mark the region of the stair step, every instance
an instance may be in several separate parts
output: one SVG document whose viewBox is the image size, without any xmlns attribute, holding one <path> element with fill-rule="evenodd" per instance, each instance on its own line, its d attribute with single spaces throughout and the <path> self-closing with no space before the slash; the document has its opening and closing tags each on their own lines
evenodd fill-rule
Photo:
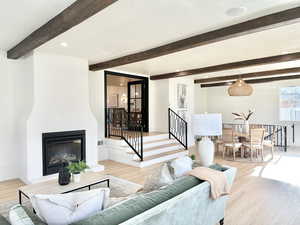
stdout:
<svg viewBox="0 0 300 225">
<path fill-rule="evenodd" d="M 167 133 L 163 133 L 161 134 L 150 136 L 145 136 L 143 137 L 144 141 L 144 143 L 149 142 L 160 140 L 164 139 L 168 139 L 169 135 Z"/>
<path fill-rule="evenodd" d="M 182 146 L 182 148 L 184 147 L 177 143 L 171 143 L 169 144 L 165 144 L 157 146 L 156 146 L 149 148 L 144 148 L 143 152 L 145 153 L 150 152 L 155 152 L 161 150 L 170 148 L 175 147 L 181 148 Z M 128 151 L 126 152 L 129 154 L 135 154 L 135 152 L 131 149 Z"/>
<path fill-rule="evenodd" d="M 178 143 L 171 143 L 169 144 L 165 144 L 161 145 L 148 148 L 145 148 L 144 151 L 145 152 L 153 151 L 165 148 L 176 146 L 180 147 L 182 146 Z"/>
<path fill-rule="evenodd" d="M 164 140 L 154 141 L 156 142 L 146 143 L 144 141 L 144 149 L 148 149 L 154 147 L 156 147 L 164 145 L 178 143 L 175 139 L 162 139 Z"/>
<path fill-rule="evenodd" d="M 160 155 L 160 154 L 169 152 L 177 150 L 182 150 L 184 149 L 181 145 L 177 144 L 167 144 L 169 145 L 164 145 L 149 149 L 145 150 L 144 149 L 143 155 L 144 153 L 144 158 L 147 157 L 151 156 Z M 137 155 L 133 154 L 133 159 L 139 159 L 139 157 Z"/>
<path fill-rule="evenodd" d="M 144 142 L 144 144 L 150 144 L 159 142 L 171 140 L 168 138 L 164 138 L 160 139 L 147 141 Z"/>
<path fill-rule="evenodd" d="M 145 162 L 160 158 L 167 156 L 169 156 L 179 153 L 184 152 L 188 152 L 184 150 L 175 150 L 171 151 L 155 155 L 146 157 L 145 156 L 143 162 Z M 134 159 L 134 161 L 139 161 L 138 159 Z"/>
</svg>

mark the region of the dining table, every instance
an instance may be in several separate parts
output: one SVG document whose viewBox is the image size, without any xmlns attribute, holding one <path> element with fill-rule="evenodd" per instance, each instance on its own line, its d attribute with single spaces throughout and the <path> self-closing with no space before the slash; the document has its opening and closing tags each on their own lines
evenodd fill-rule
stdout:
<svg viewBox="0 0 300 225">
<path fill-rule="evenodd" d="M 238 137 L 238 141 L 241 143 L 250 142 L 250 132 L 244 132 L 238 131 L 234 131 L 233 134 L 236 137 Z M 241 158 L 249 158 L 247 157 L 251 155 L 246 153 L 248 152 L 245 152 L 243 147 L 242 145 L 240 149 L 241 154 Z M 269 135 L 269 133 L 267 132 L 264 133 L 264 138 L 268 137 Z"/>
</svg>

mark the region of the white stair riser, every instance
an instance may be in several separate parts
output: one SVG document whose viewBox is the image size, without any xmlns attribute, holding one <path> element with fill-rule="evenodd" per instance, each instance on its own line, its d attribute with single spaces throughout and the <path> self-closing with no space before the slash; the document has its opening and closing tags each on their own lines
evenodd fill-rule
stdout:
<svg viewBox="0 0 300 225">
<path fill-rule="evenodd" d="M 132 160 L 132 156 L 128 154 L 120 149 L 115 148 L 111 148 L 109 151 L 109 159 L 115 161 L 129 165 L 137 167 L 139 167 L 140 162 L 139 162 Z"/>
<path fill-rule="evenodd" d="M 150 147 L 151 146 L 155 147 L 155 144 L 153 143 L 154 145 L 152 145 L 152 143 L 147 144 L 147 142 L 157 141 L 161 140 L 168 139 L 168 134 L 160 134 L 162 135 L 148 136 L 144 136 L 143 139 L 144 146 Z M 119 139 L 113 139 L 107 138 L 104 140 L 104 144 L 109 145 L 124 147 L 126 147 L 129 145 L 123 140 Z M 174 141 L 172 138 L 171 141 Z"/>
<path fill-rule="evenodd" d="M 144 143 L 144 149 L 147 149 L 159 146 L 164 145 L 170 144 L 177 143 L 177 141 L 173 139 L 169 139 L 171 140 L 167 140 L 159 141 L 147 144 L 148 143 Z"/>
<path fill-rule="evenodd" d="M 166 133 L 167 134 L 162 134 L 151 136 L 145 136 L 143 137 L 143 141 L 144 143 L 147 142 L 159 140 L 168 139 L 169 137 L 170 136 Z"/>
<path fill-rule="evenodd" d="M 128 146 L 126 142 L 125 141 L 120 139 L 121 140 L 110 139 L 108 138 L 104 140 L 104 144 L 106 145 L 110 145 L 115 147 L 119 147 Z"/>
<path fill-rule="evenodd" d="M 172 146 L 159 149 L 154 150 L 152 151 L 144 152 L 144 158 L 150 156 L 159 155 L 157 154 L 165 153 L 170 151 L 179 150 L 184 150 L 182 146 L 178 145 L 174 146 Z M 136 155 L 134 155 L 133 158 L 135 160 L 139 159 L 140 158 Z"/>
<path fill-rule="evenodd" d="M 184 151 L 165 156 L 159 157 L 152 160 L 142 162 L 133 160 L 133 155 L 131 154 L 126 153 L 126 149 L 128 148 L 123 148 L 112 146 L 104 146 L 102 147 L 107 148 L 108 158 L 108 159 L 113 160 L 118 162 L 127 164 L 133 166 L 142 168 L 148 166 L 158 163 L 166 161 L 179 157 L 183 156 L 188 154 L 188 151 Z"/>
<path fill-rule="evenodd" d="M 143 162 L 140 162 L 139 167 L 142 168 L 153 165 L 154 164 L 155 164 L 171 160 L 172 159 L 174 159 L 178 157 L 182 157 L 187 155 L 188 153 L 188 151 L 185 151 L 181 152 L 170 155 L 165 156 L 151 160 Z"/>
</svg>

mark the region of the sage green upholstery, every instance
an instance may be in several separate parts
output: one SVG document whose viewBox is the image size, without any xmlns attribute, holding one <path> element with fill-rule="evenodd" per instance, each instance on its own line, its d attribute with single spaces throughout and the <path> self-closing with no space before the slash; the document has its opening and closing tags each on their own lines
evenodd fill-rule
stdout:
<svg viewBox="0 0 300 225">
<path fill-rule="evenodd" d="M 0 215 L 0 225 L 10 225 L 10 224 L 4 217 Z"/>
<path fill-rule="evenodd" d="M 194 177 L 188 176 L 179 180 L 163 189 L 145 194 L 141 194 L 134 198 L 126 201 L 125 202 L 114 207 L 109 208 L 94 216 L 84 220 L 80 222 L 74 223 L 74 225 L 95 225 L 93 224 L 102 225 L 117 225 L 129 219 L 150 209 L 174 197 L 195 186 L 203 182 Z"/>
<path fill-rule="evenodd" d="M 36 225 L 47 225 L 41 221 L 32 211 L 33 210 L 27 209 L 29 208 L 24 207 L 24 209 L 29 217 L 31 218 L 32 222 Z M 0 215 L 0 225 L 10 225 L 10 224 L 4 217 Z"/>
<path fill-rule="evenodd" d="M 82 221 L 73 224 L 76 225 L 116 225 L 120 224 L 125 225 L 163 225 L 167 224 L 178 225 L 186 224 L 193 225 L 214 225 L 222 219 L 224 218 L 225 203 L 228 197 L 222 197 L 215 201 L 210 198 L 210 186 L 209 184 L 191 176 L 187 176 L 176 181 L 172 184 L 160 190 L 145 194 L 142 194 L 132 199 L 130 199 L 114 207 L 107 209 L 96 215 Z M 232 184 L 235 174 L 235 169 L 231 168 L 226 168 L 216 165 L 211 168 L 223 171 L 226 175 L 229 183 Z"/>
<path fill-rule="evenodd" d="M 72 224 L 75 225 L 153 225 L 181 225 L 185 224 L 192 225 L 214 225 L 224 218 L 225 207 L 228 196 L 224 196 L 216 200 L 212 200 L 210 196 L 210 184 L 199 180 L 191 176 L 187 176 L 176 181 L 172 184 L 160 190 L 144 194 L 140 194 L 133 198 L 116 205 L 82 221 Z M 228 167 L 225 168 L 214 164 L 211 168 L 223 171 L 227 178 L 228 183 L 232 185 L 236 172 L 236 168 Z M 28 215 L 31 217 L 35 225 L 44 225 L 39 218 L 30 211 L 27 210 Z M 9 225 L 9 223 L 0 217 L 0 225 Z"/>
<path fill-rule="evenodd" d="M 24 208 L 27 214 L 31 219 L 34 224 L 37 225 L 46 225 L 45 223 L 41 221 L 39 217 L 34 214 L 32 210 L 25 207 Z"/>
</svg>

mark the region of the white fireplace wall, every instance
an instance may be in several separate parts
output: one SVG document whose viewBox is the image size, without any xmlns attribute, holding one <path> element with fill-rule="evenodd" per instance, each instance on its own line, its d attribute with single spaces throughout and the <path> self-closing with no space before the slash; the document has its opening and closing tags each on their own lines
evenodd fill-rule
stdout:
<svg viewBox="0 0 300 225">
<path fill-rule="evenodd" d="M 14 118 L 13 114 L 14 110 L 14 96 L 13 77 L 10 72 L 11 60 L 7 60 L 5 52 L 0 51 L 0 113 L 0 155 L 0 180 L 12 179 L 17 177 L 19 172 L 17 167 L 18 161 L 16 158 L 17 154 L 14 147 Z"/>
<path fill-rule="evenodd" d="M 27 133 L 27 121 L 32 110 L 34 98 L 33 97 L 34 92 L 33 81 L 33 68 L 33 56 L 29 55 L 21 60 L 14 60 L 11 69 L 11 74 L 13 74 L 14 80 L 14 129 L 15 151 L 18 156 L 18 163 L 15 168 L 19 170 L 18 176 L 23 180 L 26 180 L 27 170 Z"/>
<path fill-rule="evenodd" d="M 69 131 L 74 130 L 86 130 L 86 157 L 87 163 L 91 166 L 96 166 L 97 162 L 97 122 L 90 109 L 89 98 L 88 75 L 88 64 L 87 60 L 65 56 L 44 54 L 40 53 L 34 53 L 34 58 L 33 62 L 34 66 L 33 84 L 34 90 L 34 106 L 27 122 L 27 151 L 25 155 L 25 159 L 27 171 L 25 177 L 25 182 L 32 182 L 42 177 L 42 133 L 51 132 Z"/>
</svg>

